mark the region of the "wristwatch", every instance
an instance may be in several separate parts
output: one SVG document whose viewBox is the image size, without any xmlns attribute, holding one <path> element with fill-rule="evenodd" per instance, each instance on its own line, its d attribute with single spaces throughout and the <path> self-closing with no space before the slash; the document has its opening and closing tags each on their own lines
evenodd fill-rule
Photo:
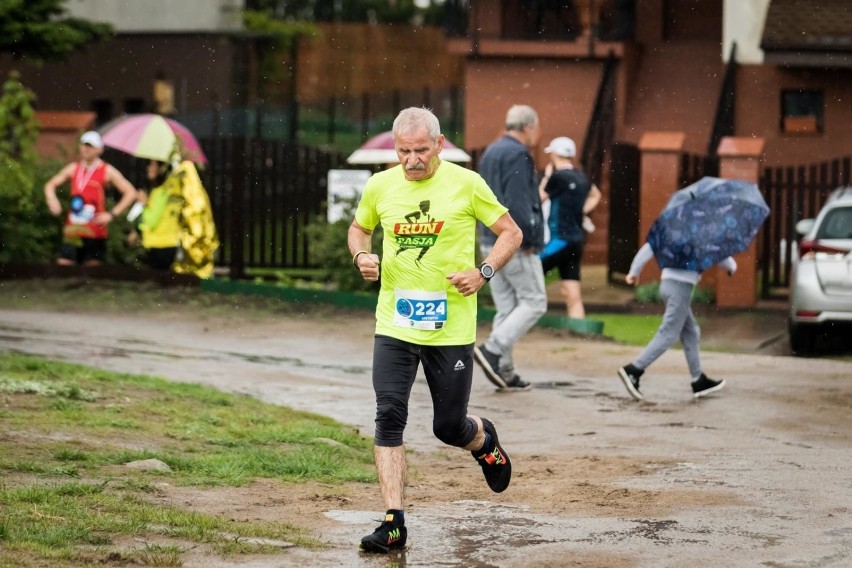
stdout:
<svg viewBox="0 0 852 568">
<path fill-rule="evenodd" d="M 489 264 L 484 262 L 478 266 L 479 271 L 482 276 L 487 283 L 493 277 L 495 273 L 495 269 Z"/>
</svg>

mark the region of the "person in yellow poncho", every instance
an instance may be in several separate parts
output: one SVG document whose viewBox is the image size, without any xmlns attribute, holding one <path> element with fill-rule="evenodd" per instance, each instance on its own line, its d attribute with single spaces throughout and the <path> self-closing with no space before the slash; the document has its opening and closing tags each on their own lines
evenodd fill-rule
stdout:
<svg viewBox="0 0 852 568">
<path fill-rule="evenodd" d="M 146 249 L 145 261 L 151 268 L 194 274 L 200 278 L 208 278 L 213 275 L 214 255 L 219 243 L 208 197 L 194 164 L 187 160 L 172 168 L 165 164 L 152 160 L 148 166 L 148 177 L 154 187 L 143 210 L 139 227 L 142 237 L 142 246 Z"/>
</svg>

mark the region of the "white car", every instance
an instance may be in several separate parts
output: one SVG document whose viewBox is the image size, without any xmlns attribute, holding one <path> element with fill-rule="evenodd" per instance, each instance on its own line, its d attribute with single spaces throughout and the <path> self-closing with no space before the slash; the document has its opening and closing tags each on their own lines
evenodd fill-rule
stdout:
<svg viewBox="0 0 852 568">
<path fill-rule="evenodd" d="M 801 354 L 811 353 L 824 346 L 846 349 L 852 348 L 852 185 L 834 190 L 815 219 L 804 219 L 797 223 L 796 230 L 799 234 L 798 257 L 792 266 L 791 283 L 791 300 L 789 326 L 790 345 L 794 353 Z"/>
</svg>

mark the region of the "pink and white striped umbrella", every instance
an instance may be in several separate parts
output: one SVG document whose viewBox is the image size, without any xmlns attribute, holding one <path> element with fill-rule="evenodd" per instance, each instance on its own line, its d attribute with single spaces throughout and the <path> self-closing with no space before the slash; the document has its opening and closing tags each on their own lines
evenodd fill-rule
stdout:
<svg viewBox="0 0 852 568">
<path fill-rule="evenodd" d="M 150 113 L 142 114 L 125 115 L 106 124 L 100 130 L 104 145 L 123 151 L 140 158 L 146 158 L 166 162 L 172 162 L 174 158 L 190 160 L 197 164 L 203 165 L 207 164 L 207 159 L 194 135 L 183 125 L 174 120 Z"/>
</svg>

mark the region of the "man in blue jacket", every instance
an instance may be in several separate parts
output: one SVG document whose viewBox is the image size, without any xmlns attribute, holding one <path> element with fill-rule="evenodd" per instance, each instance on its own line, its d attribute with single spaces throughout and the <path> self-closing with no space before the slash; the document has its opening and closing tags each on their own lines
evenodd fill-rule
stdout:
<svg viewBox="0 0 852 568">
<path fill-rule="evenodd" d="M 529 150 L 539 142 L 540 126 L 537 112 L 528 105 L 514 105 L 507 111 L 504 135 L 487 147 L 480 161 L 479 172 L 502 204 L 507 207 L 512 218 L 522 230 L 523 240 L 520 248 L 507 263 L 489 282 L 496 311 L 491 334 L 483 344 L 474 348 L 475 359 L 491 382 L 502 390 L 526 390 L 531 386 L 515 372 L 512 354 L 514 344 L 534 325 L 547 309 L 547 300 L 542 265 L 538 253 L 543 247 L 544 228 L 534 160 Z M 497 236 L 486 227 L 482 227 L 480 245 L 483 258 L 488 256 Z"/>
</svg>

